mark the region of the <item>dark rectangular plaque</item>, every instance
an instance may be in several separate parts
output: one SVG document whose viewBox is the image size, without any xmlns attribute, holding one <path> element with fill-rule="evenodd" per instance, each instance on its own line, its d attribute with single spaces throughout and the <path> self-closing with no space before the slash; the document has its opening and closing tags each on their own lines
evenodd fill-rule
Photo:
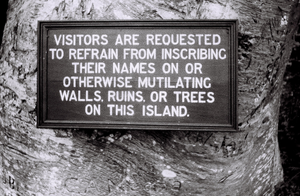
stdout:
<svg viewBox="0 0 300 196">
<path fill-rule="evenodd" d="M 39 21 L 38 44 L 38 121 L 37 126 L 43 128 L 78 128 L 147 129 L 222 131 L 232 131 L 237 129 L 236 98 L 237 20 L 212 21 L 187 20 L 183 21 Z"/>
</svg>

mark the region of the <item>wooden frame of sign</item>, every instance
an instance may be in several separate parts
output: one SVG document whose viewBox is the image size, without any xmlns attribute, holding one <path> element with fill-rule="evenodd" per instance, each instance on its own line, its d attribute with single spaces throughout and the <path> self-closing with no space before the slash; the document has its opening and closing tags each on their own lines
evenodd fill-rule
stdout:
<svg viewBox="0 0 300 196">
<path fill-rule="evenodd" d="M 222 131 L 237 131 L 237 78 L 236 74 L 237 60 L 237 20 L 189 20 L 175 21 L 38 21 L 38 117 L 37 128 L 82 128 L 105 129 L 146 129 L 169 130 Z"/>
</svg>

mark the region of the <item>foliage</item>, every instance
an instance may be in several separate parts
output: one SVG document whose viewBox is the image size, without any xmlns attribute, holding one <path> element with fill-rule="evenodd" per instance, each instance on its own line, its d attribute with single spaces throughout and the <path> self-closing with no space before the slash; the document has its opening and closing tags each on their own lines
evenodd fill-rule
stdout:
<svg viewBox="0 0 300 196">
<path fill-rule="evenodd" d="M 299 33 L 296 37 L 296 43 L 291 56 L 291 63 L 287 67 L 284 80 L 284 84 L 283 91 L 281 99 L 280 116 L 279 123 L 279 131 L 278 135 L 281 154 L 282 164 L 284 171 L 284 182 L 277 187 L 277 191 L 275 195 L 280 196 L 284 196 L 286 195 L 291 196 L 296 195 L 300 195 L 300 130 L 300 84 L 300 74 L 299 70 L 300 62 L 300 49 L 299 45 L 300 37 Z M 300 28 L 298 32 L 300 33 Z"/>
</svg>

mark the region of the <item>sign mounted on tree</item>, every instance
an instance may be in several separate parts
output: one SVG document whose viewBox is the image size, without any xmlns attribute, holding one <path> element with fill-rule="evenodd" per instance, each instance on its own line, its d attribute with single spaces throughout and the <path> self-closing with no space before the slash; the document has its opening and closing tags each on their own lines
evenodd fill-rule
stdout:
<svg viewBox="0 0 300 196">
<path fill-rule="evenodd" d="M 223 131 L 232 131 L 237 129 L 236 101 L 236 91 L 237 27 L 236 20 L 212 21 L 201 21 L 190 20 L 186 21 L 63 21 L 39 21 L 38 44 L 38 127 L 45 128 L 84 128 L 143 129 Z"/>
</svg>

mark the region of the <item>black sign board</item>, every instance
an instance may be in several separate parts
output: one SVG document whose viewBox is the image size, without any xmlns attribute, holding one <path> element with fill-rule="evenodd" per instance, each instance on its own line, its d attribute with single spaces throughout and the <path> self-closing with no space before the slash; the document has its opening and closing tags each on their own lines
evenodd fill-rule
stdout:
<svg viewBox="0 0 300 196">
<path fill-rule="evenodd" d="M 236 98 L 237 20 L 231 20 L 213 21 L 186 20 L 182 21 L 39 21 L 38 44 L 38 121 L 37 126 L 43 128 L 53 128 L 142 129 L 222 131 L 233 131 L 237 129 Z"/>
</svg>

